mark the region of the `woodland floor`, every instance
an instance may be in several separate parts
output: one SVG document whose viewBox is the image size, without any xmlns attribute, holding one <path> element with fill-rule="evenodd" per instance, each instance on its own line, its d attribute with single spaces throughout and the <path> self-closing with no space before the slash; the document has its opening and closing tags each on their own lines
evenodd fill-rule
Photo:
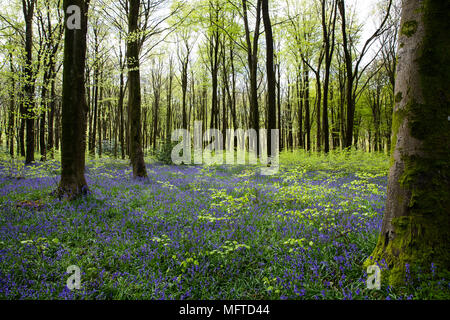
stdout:
<svg viewBox="0 0 450 320">
<path fill-rule="evenodd" d="M 421 299 L 450 298 L 450 281 L 435 276 L 435 270 L 424 272 L 424 278 L 417 283 L 405 278 L 405 287 L 393 289 L 382 282 L 381 290 L 366 289 L 367 275 L 361 266 L 375 246 L 382 219 L 386 196 L 388 159 L 385 155 L 356 152 L 348 154 L 338 153 L 327 156 L 297 152 L 281 154 L 281 170 L 274 176 L 259 176 L 257 166 L 168 166 L 147 160 L 148 181 L 133 181 L 127 162 L 108 158 L 88 160 L 86 175 L 91 194 L 72 203 L 54 198 L 51 194 L 58 184 L 60 163 L 55 160 L 24 167 L 18 161 L 14 164 L 5 159 L 0 162 L 0 299 L 349 299 Z M 69 275 L 66 271 L 71 264 L 81 268 L 81 289 L 71 291 L 65 286 Z"/>
</svg>

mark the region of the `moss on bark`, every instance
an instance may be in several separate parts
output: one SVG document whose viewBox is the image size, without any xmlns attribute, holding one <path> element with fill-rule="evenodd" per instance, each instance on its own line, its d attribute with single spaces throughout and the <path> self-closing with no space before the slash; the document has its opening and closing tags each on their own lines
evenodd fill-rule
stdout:
<svg viewBox="0 0 450 320">
<path fill-rule="evenodd" d="M 401 33 L 406 36 L 409 37 L 413 36 L 417 30 L 418 26 L 418 22 L 413 20 L 412 20 L 404 23 L 401 28 Z"/>
<path fill-rule="evenodd" d="M 403 108 L 394 112 L 392 129 L 393 135 L 392 151 L 396 150 L 400 152 L 403 167 L 403 171 L 398 182 L 403 190 L 407 190 L 409 195 L 408 199 L 395 199 L 399 201 L 407 201 L 407 210 L 405 216 L 396 216 L 390 221 L 396 235 L 389 240 L 383 232 L 371 257 L 364 262 L 365 267 L 379 261 L 385 261 L 390 270 L 382 272 L 383 279 L 387 279 L 391 286 L 404 284 L 406 264 L 428 270 L 432 262 L 443 271 L 449 270 L 450 264 L 450 125 L 448 119 L 450 104 L 450 41 L 448 34 L 450 27 L 450 2 L 426 0 L 422 3 L 422 21 L 426 32 L 421 42 L 418 62 L 422 100 L 418 102 L 412 96 Z M 396 147 L 398 129 L 404 122 L 407 117 L 409 135 L 420 142 L 418 151 L 408 153 Z M 412 36 L 417 30 L 417 24 L 408 22 L 403 24 L 401 33 L 408 37 Z M 395 160 L 391 155 L 391 166 Z"/>
</svg>

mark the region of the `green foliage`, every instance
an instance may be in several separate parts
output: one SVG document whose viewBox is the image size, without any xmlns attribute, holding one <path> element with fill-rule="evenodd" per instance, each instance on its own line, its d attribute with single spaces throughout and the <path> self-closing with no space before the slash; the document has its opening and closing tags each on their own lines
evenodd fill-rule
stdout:
<svg viewBox="0 0 450 320">
<path fill-rule="evenodd" d="M 296 150 L 292 152 L 290 151 L 281 152 L 280 157 L 280 165 L 289 167 L 294 166 L 310 171 L 341 171 L 349 173 L 356 171 L 374 173 L 383 173 L 387 174 L 389 169 L 389 163 L 385 154 L 381 153 L 368 153 L 361 151 L 347 151 L 331 150 L 328 154 L 322 153 L 310 153 L 303 150 Z"/>
<path fill-rule="evenodd" d="M 408 21 L 404 22 L 401 28 L 401 32 L 402 34 L 407 36 L 408 37 L 412 37 L 410 36 L 414 35 L 417 30 L 418 26 L 418 22 L 417 21 L 411 20 L 412 21 Z"/>
<path fill-rule="evenodd" d="M 154 158 L 158 161 L 165 164 L 172 164 L 171 154 L 173 149 L 177 144 L 177 142 L 165 141 L 159 145 L 159 146 L 154 155 Z"/>
</svg>

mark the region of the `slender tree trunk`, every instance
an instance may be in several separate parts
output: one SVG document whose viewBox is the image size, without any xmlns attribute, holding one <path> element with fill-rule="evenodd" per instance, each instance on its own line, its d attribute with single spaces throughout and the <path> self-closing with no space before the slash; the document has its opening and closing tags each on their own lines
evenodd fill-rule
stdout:
<svg viewBox="0 0 450 320">
<path fill-rule="evenodd" d="M 226 94 L 228 86 L 228 76 L 226 62 L 226 44 L 225 39 L 224 37 L 222 44 L 222 116 L 223 114 L 222 121 L 222 137 L 223 141 L 221 145 L 226 146 L 226 137 L 227 121 L 228 119 L 227 114 L 226 99 L 227 95 Z"/>
<path fill-rule="evenodd" d="M 328 109 L 328 98 L 330 75 L 331 64 L 334 51 L 335 41 L 335 25 L 337 13 L 337 4 L 336 0 L 332 1 L 332 7 L 330 19 L 332 22 L 328 24 L 326 13 L 326 5 L 328 1 L 322 0 L 322 25 L 323 35 L 325 50 L 325 71 L 323 89 L 323 101 L 322 122 L 323 128 L 324 148 L 324 152 L 327 153 L 329 152 L 329 132 Z"/>
<path fill-rule="evenodd" d="M 55 150 L 59 150 L 60 149 L 60 145 L 61 127 L 60 125 L 61 121 L 61 111 L 60 109 L 61 107 L 58 103 L 58 107 L 55 111 L 55 129 L 54 127 L 55 133 L 54 141 L 55 143 Z"/>
<path fill-rule="evenodd" d="M 257 0 L 256 11 L 256 23 L 254 32 L 253 41 L 251 39 L 247 13 L 247 0 L 242 0 L 244 21 L 246 42 L 247 46 L 247 57 L 249 70 L 250 86 L 250 119 L 251 128 L 255 130 L 257 135 L 257 154 L 259 154 L 259 123 L 258 90 L 257 76 L 258 66 L 258 41 L 260 33 L 259 30 L 261 19 L 261 6 L 262 0 Z"/>
<path fill-rule="evenodd" d="M 291 88 L 290 78 L 288 77 L 287 99 L 287 106 L 286 110 L 287 116 L 287 134 L 286 132 L 287 138 L 287 148 L 292 151 L 293 149 L 293 144 L 292 123 L 293 125 L 292 116 L 291 93 L 292 89 Z"/>
<path fill-rule="evenodd" d="M 55 69 L 55 65 L 53 64 L 51 72 L 52 76 L 50 87 L 50 99 L 49 103 L 48 124 L 47 149 L 50 151 L 50 155 L 53 160 L 54 156 L 54 125 L 55 105 L 56 95 L 55 88 L 56 74 Z"/>
<path fill-rule="evenodd" d="M 20 120 L 19 137 L 19 142 L 20 156 L 25 157 L 25 123 L 26 121 L 24 117 L 25 112 L 24 109 L 23 103 L 21 103 L 20 108 L 20 113 L 22 116 Z M 23 100 L 23 93 L 21 93 L 21 96 Z"/>
<path fill-rule="evenodd" d="M 47 98 L 48 86 L 51 79 L 50 78 L 50 71 L 48 68 L 44 73 L 43 80 L 43 84 L 41 90 L 41 105 L 40 126 L 39 143 L 40 147 L 41 161 L 45 161 L 46 159 L 46 143 L 45 138 L 46 120 Z"/>
<path fill-rule="evenodd" d="M 282 124 L 281 101 L 281 77 L 280 66 L 280 62 L 276 65 L 277 73 L 277 84 L 276 82 L 277 90 L 277 112 L 278 116 L 277 121 L 277 127 L 280 131 L 279 139 L 280 143 L 279 147 L 282 151 L 284 147 L 282 137 L 282 132 L 283 132 L 282 128 Z"/>
<path fill-rule="evenodd" d="M 11 74 L 11 80 L 10 97 L 9 113 L 8 134 L 9 152 L 12 158 L 13 156 L 14 158 L 14 134 L 15 112 L 15 86 L 14 69 L 12 59 L 12 53 L 9 53 L 10 70 Z"/>
<path fill-rule="evenodd" d="M 182 65 L 181 79 L 182 95 L 182 127 L 183 129 L 187 129 L 188 125 L 186 106 L 188 79 L 188 74 L 189 52 L 189 48 L 187 48 L 187 52 L 186 57 L 182 57 L 184 58 L 180 61 Z M 187 44 L 186 47 L 188 46 Z"/>
<path fill-rule="evenodd" d="M 96 139 L 97 134 L 98 114 L 98 82 L 99 74 L 98 70 L 98 66 L 97 62 L 94 66 L 93 79 L 93 109 L 92 116 L 93 118 L 92 133 L 90 141 L 90 154 L 91 156 L 95 156 Z M 95 54 L 95 59 L 97 59 L 97 54 Z"/>
<path fill-rule="evenodd" d="M 310 111 L 310 98 L 309 77 L 309 68 L 305 63 L 304 65 L 304 92 L 305 114 L 305 120 L 306 142 L 306 151 L 310 151 L 311 149 L 311 132 Z"/>
<path fill-rule="evenodd" d="M 318 68 L 318 72 L 314 74 L 316 74 L 316 86 L 317 90 L 316 107 L 316 120 L 317 124 L 316 133 L 316 144 L 317 152 L 321 151 L 322 142 L 322 138 L 321 131 L 322 133 L 321 122 L 321 105 L 322 89 L 320 75 L 320 68 Z"/>
<path fill-rule="evenodd" d="M 103 97 L 103 69 L 101 69 L 99 73 L 99 82 L 98 80 L 97 86 L 99 93 L 99 99 L 97 107 L 98 130 L 98 152 L 100 159 L 102 156 L 102 130 L 103 130 L 105 126 L 102 115 L 103 113 L 103 101 L 102 103 Z"/>
<path fill-rule="evenodd" d="M 124 100 L 125 89 L 124 86 L 123 67 L 121 67 L 120 79 L 119 96 L 118 102 L 119 118 L 119 138 L 121 149 L 121 158 L 125 160 L 125 152 L 124 131 L 124 112 L 123 108 Z"/>
<path fill-rule="evenodd" d="M 296 96 L 297 100 L 298 116 L 298 147 L 300 148 L 304 148 L 303 129 L 303 88 L 301 91 L 300 89 L 303 85 L 301 82 L 301 68 L 299 64 L 297 75 L 296 84 Z"/>
<path fill-rule="evenodd" d="M 167 88 L 167 105 L 166 126 L 166 141 L 170 141 L 171 137 L 171 120 L 172 112 L 171 108 L 172 102 L 172 91 L 173 71 L 173 63 L 172 56 L 169 61 L 169 76 Z"/>
<path fill-rule="evenodd" d="M 236 75 L 235 71 L 234 54 L 233 48 L 231 44 L 230 45 L 230 59 L 231 67 L 232 85 L 231 102 L 232 108 L 231 113 L 232 111 L 232 117 L 233 129 L 237 129 L 237 125 L 236 106 Z M 237 137 L 235 137 L 235 142 L 237 141 Z M 230 39 L 230 43 L 232 42 Z M 236 142 L 235 145 L 237 145 Z"/>
<path fill-rule="evenodd" d="M 276 129 L 276 82 L 274 66 L 274 56 L 273 35 L 272 28 L 269 11 L 269 7 L 268 0 L 262 0 L 262 16 L 264 25 L 266 41 L 266 70 L 267 74 L 268 96 L 268 118 L 267 147 L 268 157 L 275 156 L 271 154 L 272 150 L 272 137 L 271 130 Z"/>
<path fill-rule="evenodd" d="M 342 21 L 341 25 L 342 27 L 343 46 L 345 63 L 346 75 L 347 80 L 346 93 L 347 110 L 346 117 L 347 121 L 346 126 L 346 130 L 344 140 L 344 148 L 351 148 L 353 140 L 354 122 L 354 117 L 355 109 L 353 95 L 353 81 L 354 83 L 352 60 L 351 50 L 349 49 L 347 33 L 345 6 L 345 2 L 343 0 L 339 0 L 338 5 Z"/>
</svg>

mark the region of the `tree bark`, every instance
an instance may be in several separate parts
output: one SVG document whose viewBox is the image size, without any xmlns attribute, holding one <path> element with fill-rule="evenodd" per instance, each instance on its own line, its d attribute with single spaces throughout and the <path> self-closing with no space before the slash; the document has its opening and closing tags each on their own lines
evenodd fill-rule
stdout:
<svg viewBox="0 0 450 320">
<path fill-rule="evenodd" d="M 322 25 L 325 55 L 325 71 L 323 89 L 323 101 L 322 122 L 323 128 L 324 148 L 324 152 L 327 153 L 329 152 L 329 133 L 328 110 L 328 95 L 329 89 L 330 71 L 331 65 L 335 44 L 335 27 L 337 12 L 337 1 L 332 1 L 332 10 L 330 18 L 330 22 L 327 21 L 326 11 L 326 0 L 322 0 Z"/>
<path fill-rule="evenodd" d="M 34 77 L 32 64 L 32 60 L 33 30 L 32 32 L 34 10 L 36 2 L 36 0 L 22 0 L 23 6 L 23 11 L 25 22 L 25 63 L 24 70 L 25 74 L 24 85 L 24 91 L 23 112 L 25 118 L 26 134 L 26 143 L 25 164 L 29 164 L 34 161 L 34 153 L 35 149 L 34 138 L 34 89 L 35 91 L 34 82 Z"/>
<path fill-rule="evenodd" d="M 80 8 L 81 16 L 81 29 L 76 29 L 70 30 L 65 26 L 63 77 L 62 110 L 61 163 L 62 169 L 61 174 L 61 178 L 57 193 L 59 197 L 65 197 L 72 199 L 87 193 L 87 183 L 84 176 L 85 166 L 86 132 L 86 117 L 88 109 L 85 98 L 85 86 L 84 82 L 85 78 L 84 73 L 85 69 L 87 22 L 87 16 L 89 0 L 64 0 L 63 4 L 64 12 L 67 12 L 68 5 L 76 5 Z M 67 21 L 67 13 L 64 21 Z"/>
<path fill-rule="evenodd" d="M 167 97 L 167 105 L 166 126 L 166 141 L 169 142 L 171 138 L 171 126 L 172 112 L 171 108 L 172 102 L 172 92 L 173 72 L 173 61 L 172 57 L 170 57 L 169 62 L 169 73 L 168 77 L 169 77 L 167 85 L 167 93 L 166 91 Z"/>
<path fill-rule="evenodd" d="M 141 93 L 140 82 L 139 43 L 137 33 L 139 32 L 138 25 L 138 20 L 140 4 L 140 0 L 129 0 L 128 31 L 129 38 L 127 42 L 127 54 L 128 74 L 129 96 L 128 106 L 129 118 L 128 122 L 129 134 L 130 158 L 133 170 L 133 178 L 142 177 L 147 177 L 142 146 L 141 119 Z"/>
<path fill-rule="evenodd" d="M 305 123 L 306 139 L 305 148 L 306 146 L 306 151 L 310 151 L 311 149 L 311 132 L 310 111 L 310 100 L 309 69 L 305 62 L 303 67 L 304 73 L 304 94 L 305 116 Z"/>
<path fill-rule="evenodd" d="M 449 15 L 450 5 L 449 1 L 415 0 L 404 0 L 402 10 L 401 33 L 399 39 L 399 44 L 394 115 L 393 113 L 391 166 L 389 176 L 387 205 L 377 246 L 365 265 L 384 260 L 389 267 L 388 280 L 390 285 L 402 285 L 407 263 L 412 271 L 417 267 L 421 267 L 423 272 L 429 270 L 432 262 L 436 265 L 437 270 L 448 271 L 450 266 L 450 167 L 450 123 L 449 119 L 450 91 L 450 39 L 446 31 L 450 29 Z"/>
<path fill-rule="evenodd" d="M 123 74 L 124 70 L 124 67 L 122 63 L 122 51 L 120 51 L 120 75 L 119 96 L 118 100 L 119 120 L 119 138 L 121 149 L 121 158 L 125 160 L 125 152 L 124 131 L 124 113 L 123 108 L 125 91 L 124 82 L 124 78 Z"/>
<path fill-rule="evenodd" d="M 8 135 L 7 136 L 9 147 L 9 152 L 12 158 L 13 156 L 14 158 L 14 134 L 15 112 L 15 85 L 14 70 L 12 58 L 12 53 L 9 53 L 9 58 L 11 77 L 10 97 L 9 110 Z"/>
<path fill-rule="evenodd" d="M 258 41 L 260 33 L 261 11 L 261 4 L 262 0 L 257 0 L 256 9 L 256 23 L 254 32 L 253 41 L 251 40 L 248 20 L 247 9 L 248 5 L 247 0 L 242 0 L 244 22 L 246 43 L 247 45 L 247 60 L 249 69 L 250 87 L 250 117 L 249 117 L 251 128 L 256 131 L 257 139 L 257 154 L 259 154 L 259 123 L 258 90 L 257 76 L 258 66 Z"/>
<path fill-rule="evenodd" d="M 301 67 L 299 64 L 296 79 L 296 93 L 298 113 L 298 147 L 300 148 L 304 148 L 303 129 L 303 90 L 304 89 L 300 90 L 300 86 L 303 87 L 303 83 L 301 83 Z"/>
</svg>

